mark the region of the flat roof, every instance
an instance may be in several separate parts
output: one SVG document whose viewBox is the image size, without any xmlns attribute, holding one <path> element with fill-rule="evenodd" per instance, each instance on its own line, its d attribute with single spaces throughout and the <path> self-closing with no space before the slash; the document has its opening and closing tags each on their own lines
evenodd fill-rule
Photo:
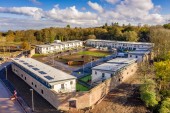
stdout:
<svg viewBox="0 0 170 113">
<path fill-rule="evenodd" d="M 76 40 L 71 40 L 73 41 L 68 41 L 55 43 L 48 44 L 40 45 L 35 45 L 38 47 L 43 47 L 41 48 L 54 46 L 60 45 L 63 45 L 71 43 L 83 42 L 84 41 Z"/>
<path fill-rule="evenodd" d="M 135 62 L 136 61 L 138 60 L 135 58 L 117 58 L 107 61 L 107 63 L 111 63 L 120 64 L 130 64 Z"/>
<path fill-rule="evenodd" d="M 38 47 L 43 47 L 41 48 L 47 47 L 51 47 L 53 45 L 45 44 L 43 45 L 35 45 Z"/>
<path fill-rule="evenodd" d="M 150 52 L 151 51 L 139 50 L 135 50 L 137 51 L 132 51 L 128 52 L 128 54 L 141 55 L 149 54 Z"/>
<path fill-rule="evenodd" d="M 101 42 L 107 42 L 114 43 L 118 43 L 131 44 L 135 44 L 148 45 L 153 45 L 155 43 L 151 43 L 141 42 L 132 42 L 122 41 L 108 40 L 104 40 L 90 39 L 86 40 L 88 41 Z"/>
<path fill-rule="evenodd" d="M 26 69 L 37 75 L 39 77 L 45 81 L 50 84 L 51 83 L 67 80 L 74 79 L 75 79 L 77 78 L 60 70 L 52 67 L 43 63 L 40 62 L 31 58 L 16 58 L 11 60 L 14 60 L 12 61 L 22 66 Z"/>
<path fill-rule="evenodd" d="M 126 66 L 128 64 L 118 64 L 114 63 L 116 64 L 108 63 L 103 63 L 103 64 L 93 67 L 92 69 L 96 70 L 107 71 L 115 72 L 120 69 Z"/>
<path fill-rule="evenodd" d="M 49 45 L 56 46 L 60 46 L 64 44 L 56 43 L 52 43 Z"/>
</svg>

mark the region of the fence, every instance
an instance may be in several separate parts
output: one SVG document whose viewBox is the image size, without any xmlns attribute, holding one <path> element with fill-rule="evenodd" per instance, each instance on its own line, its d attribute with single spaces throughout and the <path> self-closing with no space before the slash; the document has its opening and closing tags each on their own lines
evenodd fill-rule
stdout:
<svg viewBox="0 0 170 113">
<path fill-rule="evenodd" d="M 100 64 L 107 61 L 112 59 L 117 57 L 115 56 L 117 55 L 113 54 L 112 55 L 105 57 L 102 58 L 92 62 L 90 62 L 84 65 L 78 69 L 74 71 L 71 73 L 72 75 L 78 77 L 76 78 L 81 78 L 87 75 L 92 73 L 91 68 Z"/>
</svg>

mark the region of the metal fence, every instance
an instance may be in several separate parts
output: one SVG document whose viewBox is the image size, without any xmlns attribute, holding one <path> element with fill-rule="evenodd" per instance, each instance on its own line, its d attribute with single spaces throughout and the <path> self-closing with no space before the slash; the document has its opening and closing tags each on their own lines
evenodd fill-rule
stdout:
<svg viewBox="0 0 170 113">
<path fill-rule="evenodd" d="M 71 73 L 72 75 L 78 77 L 76 78 L 81 78 L 88 75 L 92 73 L 92 72 L 91 68 L 101 64 L 105 62 L 114 58 L 116 58 L 116 54 L 112 54 L 112 55 L 105 57 L 102 58 L 95 61 L 90 62 L 84 65 L 78 69 L 74 71 Z"/>
</svg>

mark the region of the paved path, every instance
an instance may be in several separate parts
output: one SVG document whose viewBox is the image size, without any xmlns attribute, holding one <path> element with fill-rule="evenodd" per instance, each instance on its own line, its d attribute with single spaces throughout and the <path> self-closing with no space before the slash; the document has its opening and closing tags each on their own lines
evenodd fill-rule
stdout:
<svg viewBox="0 0 170 113">
<path fill-rule="evenodd" d="M 17 102 L 14 102 L 9 99 L 10 96 L 7 89 L 5 88 L 1 81 L 0 82 L 0 113 L 24 113 L 23 110 L 22 110 Z"/>
</svg>

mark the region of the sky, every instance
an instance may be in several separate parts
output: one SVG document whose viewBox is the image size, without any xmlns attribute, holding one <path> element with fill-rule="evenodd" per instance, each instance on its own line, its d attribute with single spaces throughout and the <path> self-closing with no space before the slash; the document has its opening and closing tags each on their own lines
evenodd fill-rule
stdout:
<svg viewBox="0 0 170 113">
<path fill-rule="evenodd" d="M 0 0 L 0 31 L 15 30 L 38 29 L 50 27 L 64 27 L 69 24 L 72 27 L 95 27 L 103 25 L 106 23 L 110 24 L 116 22 L 120 24 L 127 24 L 138 25 L 139 23 L 143 25 L 145 24 L 154 25 L 158 25 L 168 23 L 170 22 L 170 0 Z"/>
</svg>

